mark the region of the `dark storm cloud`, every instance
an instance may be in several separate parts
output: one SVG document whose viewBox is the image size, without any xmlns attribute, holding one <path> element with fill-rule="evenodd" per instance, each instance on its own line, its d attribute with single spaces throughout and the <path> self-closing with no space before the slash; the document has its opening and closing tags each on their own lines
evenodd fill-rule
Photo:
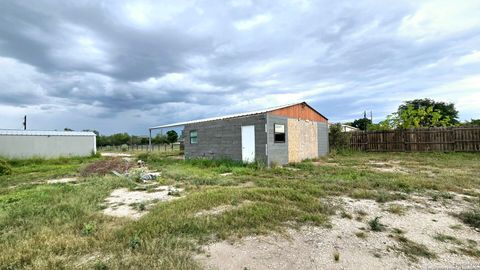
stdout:
<svg viewBox="0 0 480 270">
<path fill-rule="evenodd" d="M 480 20 L 477 15 L 480 11 L 480 5 L 475 1 L 464 1 L 460 3 L 429 1 L 344 1 L 337 3 L 328 1 L 288 0 L 279 2 L 239 0 L 221 2 L 188 0 L 168 1 L 1 1 L 0 6 L 0 67 L 4 72 L 0 74 L 0 111 L 6 115 L 4 124 L 7 128 L 20 113 L 38 114 L 40 128 L 63 128 L 50 124 L 97 128 L 109 132 L 126 130 L 141 133 L 146 126 L 253 109 L 306 100 L 334 121 L 347 120 L 361 116 L 363 110 L 372 110 L 380 118 L 391 112 L 402 100 L 427 96 L 457 103 L 465 111 L 464 118 L 473 117 L 480 108 L 468 100 L 478 97 L 475 86 L 479 80 L 480 54 Z"/>
</svg>

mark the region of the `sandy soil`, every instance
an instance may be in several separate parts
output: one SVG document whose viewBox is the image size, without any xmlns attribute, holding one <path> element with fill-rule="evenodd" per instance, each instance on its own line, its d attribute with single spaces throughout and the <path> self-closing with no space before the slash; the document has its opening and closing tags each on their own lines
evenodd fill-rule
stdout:
<svg viewBox="0 0 480 270">
<path fill-rule="evenodd" d="M 73 183 L 78 181 L 79 180 L 75 177 L 70 177 L 72 178 L 68 178 L 52 179 L 48 180 L 45 182 L 49 184 L 66 183 Z"/>
<path fill-rule="evenodd" d="M 169 186 L 159 186 L 153 192 L 141 191 L 131 191 L 126 188 L 115 189 L 105 201 L 107 207 L 103 210 L 103 214 L 118 217 L 125 217 L 133 219 L 138 219 L 147 213 L 149 208 L 155 203 L 161 201 L 169 201 L 178 198 L 178 196 L 171 196 L 170 194 L 172 190 L 177 191 L 182 191 Z M 141 210 L 134 206 L 141 204 L 145 205 L 145 209 Z"/>
<path fill-rule="evenodd" d="M 121 153 L 115 153 L 103 152 L 102 151 L 101 156 L 112 157 L 129 157 L 133 156 L 131 154 Z"/>
<path fill-rule="evenodd" d="M 464 225 L 456 218 L 451 215 L 467 208 L 469 204 L 463 200 L 464 195 L 453 194 L 455 199 L 446 201 L 433 201 L 426 197 L 416 196 L 410 201 L 402 201 L 380 204 L 371 200 L 356 200 L 349 198 L 341 198 L 333 199 L 344 208 L 331 218 L 332 228 L 314 227 L 304 227 L 299 230 L 287 230 L 284 235 L 255 236 L 247 237 L 233 243 L 227 241 L 214 243 L 204 247 L 205 254 L 198 255 L 196 259 L 207 269 L 401 269 L 414 268 L 418 269 L 433 268 L 469 268 L 480 267 L 480 259 L 462 254 L 454 254 L 450 251 L 466 246 L 468 241 L 480 246 L 480 233 Z M 404 232 L 403 236 L 416 243 L 425 245 L 429 250 L 438 256 L 434 259 L 416 257 L 412 259 L 399 250 L 402 246 L 392 237 L 398 229 Z M 381 216 L 380 222 L 386 226 L 385 231 L 375 232 L 370 230 L 368 221 L 377 216 Z M 439 241 L 433 238 L 439 233 L 452 236 L 458 239 L 457 243 Z M 406 209 L 402 215 L 389 212 L 390 205 L 401 206 Z M 334 255 L 337 251 L 340 259 L 335 262 Z M 363 234 L 360 238 L 357 233 Z"/>
</svg>

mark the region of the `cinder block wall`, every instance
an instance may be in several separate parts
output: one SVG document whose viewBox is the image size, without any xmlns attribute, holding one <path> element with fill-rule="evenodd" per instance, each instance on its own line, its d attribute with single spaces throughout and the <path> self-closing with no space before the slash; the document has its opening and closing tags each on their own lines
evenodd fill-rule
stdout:
<svg viewBox="0 0 480 270">
<path fill-rule="evenodd" d="M 328 155 L 329 151 L 329 136 L 328 123 L 318 122 L 317 121 L 318 135 L 318 152 L 320 157 Z"/>
<path fill-rule="evenodd" d="M 266 151 L 267 137 L 265 130 L 266 118 L 266 113 L 244 117 L 198 123 L 186 125 L 184 129 L 185 139 L 185 158 L 229 158 L 235 160 L 242 161 L 241 130 L 241 126 L 255 125 L 255 157 L 257 161 L 267 163 Z M 190 131 L 197 130 L 198 143 L 194 144 L 190 144 Z"/>
<path fill-rule="evenodd" d="M 270 115 L 272 114 L 267 114 L 267 129 L 268 133 L 267 135 L 268 163 L 269 165 L 273 164 L 277 164 L 281 165 L 289 163 L 288 158 L 288 118 L 280 116 Z M 274 143 L 274 124 L 280 124 L 285 126 L 285 143 Z"/>
<path fill-rule="evenodd" d="M 319 157 L 327 155 L 329 151 L 328 134 L 328 124 L 323 122 L 315 122 L 295 119 L 282 116 L 278 116 L 267 114 L 267 125 L 268 135 L 267 133 L 268 164 L 270 165 L 274 163 L 282 165 L 291 162 L 298 162 L 306 158 L 310 158 Z M 285 125 L 286 138 L 285 143 L 274 143 L 274 124 L 281 124 Z"/>
</svg>

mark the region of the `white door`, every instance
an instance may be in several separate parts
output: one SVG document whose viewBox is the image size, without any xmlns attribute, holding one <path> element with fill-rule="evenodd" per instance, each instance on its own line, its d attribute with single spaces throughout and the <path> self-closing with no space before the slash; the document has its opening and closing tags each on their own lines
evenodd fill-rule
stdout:
<svg viewBox="0 0 480 270">
<path fill-rule="evenodd" d="M 255 130 L 254 125 L 250 125 L 252 126 L 242 126 L 241 129 L 242 135 L 241 133 L 242 139 L 242 158 L 243 162 L 254 162 L 255 160 Z"/>
</svg>

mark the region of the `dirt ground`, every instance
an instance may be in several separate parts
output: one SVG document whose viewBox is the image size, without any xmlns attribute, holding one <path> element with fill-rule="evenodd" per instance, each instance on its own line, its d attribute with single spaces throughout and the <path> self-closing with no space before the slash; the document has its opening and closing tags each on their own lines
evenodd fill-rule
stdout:
<svg viewBox="0 0 480 270">
<path fill-rule="evenodd" d="M 118 217 L 124 217 L 134 219 L 138 219 L 147 213 L 149 209 L 156 202 L 173 200 L 179 197 L 177 196 L 171 196 L 173 189 L 176 193 L 182 191 L 169 186 L 158 186 L 152 192 L 142 191 L 131 191 L 126 188 L 115 189 L 105 201 L 106 208 L 103 210 L 103 214 Z"/>
<path fill-rule="evenodd" d="M 103 152 L 102 151 L 101 156 L 108 157 L 132 157 L 132 154 L 122 153 L 115 153 Z"/>
<path fill-rule="evenodd" d="M 204 253 L 197 256 L 197 260 L 207 269 L 404 269 L 449 268 L 480 268 L 480 259 L 461 252 L 469 247 L 477 248 L 480 243 L 480 233 L 472 228 L 462 224 L 453 214 L 466 209 L 471 205 L 465 200 L 466 195 L 450 193 L 452 197 L 448 200 L 435 200 L 430 197 L 415 195 L 407 201 L 399 201 L 382 204 L 371 200 L 359 200 L 343 197 L 329 200 L 342 208 L 331 219 L 332 228 L 318 227 L 303 227 L 299 230 L 288 229 L 284 234 L 276 234 L 265 236 L 253 236 L 234 241 L 217 242 L 204 247 Z M 435 258 L 427 258 L 403 251 L 404 246 L 397 240 L 399 235 L 416 244 L 424 245 Z M 381 217 L 380 221 L 385 227 L 383 231 L 372 231 L 368 222 L 376 217 Z M 448 236 L 447 240 L 439 239 L 438 235 Z M 337 254 L 338 260 L 334 259 Z"/>
</svg>

